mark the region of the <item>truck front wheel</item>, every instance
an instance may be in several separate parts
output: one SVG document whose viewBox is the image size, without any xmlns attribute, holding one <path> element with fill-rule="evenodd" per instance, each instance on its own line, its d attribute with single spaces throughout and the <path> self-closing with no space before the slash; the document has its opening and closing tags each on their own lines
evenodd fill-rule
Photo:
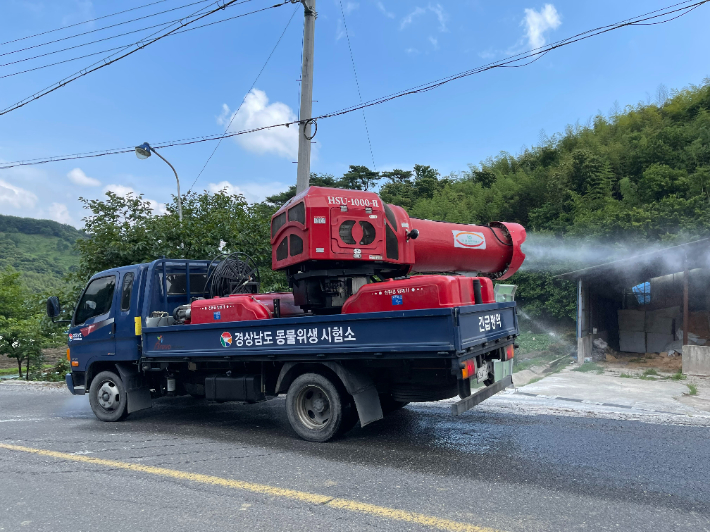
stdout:
<svg viewBox="0 0 710 532">
<path fill-rule="evenodd" d="M 295 432 L 303 439 L 314 442 L 326 442 L 338 434 L 344 420 L 343 399 L 335 384 L 329 379 L 319 374 L 307 373 L 296 378 L 290 386 L 287 393 L 286 402 L 287 415 L 290 423 Z"/>
<path fill-rule="evenodd" d="M 110 371 L 103 371 L 96 375 L 91 382 L 89 397 L 91 407 L 93 412 L 99 420 L 107 422 L 115 422 L 124 419 L 127 415 L 127 397 L 124 384 L 118 375 Z"/>
</svg>

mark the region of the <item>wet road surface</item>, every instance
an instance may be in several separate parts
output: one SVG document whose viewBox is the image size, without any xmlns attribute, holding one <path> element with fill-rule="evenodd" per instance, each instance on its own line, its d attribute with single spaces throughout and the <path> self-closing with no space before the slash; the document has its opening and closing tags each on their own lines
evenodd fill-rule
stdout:
<svg viewBox="0 0 710 532">
<path fill-rule="evenodd" d="M 448 530 L 474 531 L 665 530 L 710 530 L 710 427 L 686 422 L 682 416 L 630 421 L 537 408 L 533 416 L 525 405 L 497 398 L 458 418 L 451 417 L 445 405 L 411 405 L 382 421 L 350 432 L 344 438 L 327 444 L 313 444 L 298 439 L 288 426 L 282 398 L 259 405 L 211 404 L 189 398 L 167 398 L 156 401 L 153 409 L 135 413 L 122 423 L 102 423 L 93 417 L 86 397 L 73 397 L 65 390 L 0 384 L 0 530 L 72 531 L 293 530 Z"/>
</svg>

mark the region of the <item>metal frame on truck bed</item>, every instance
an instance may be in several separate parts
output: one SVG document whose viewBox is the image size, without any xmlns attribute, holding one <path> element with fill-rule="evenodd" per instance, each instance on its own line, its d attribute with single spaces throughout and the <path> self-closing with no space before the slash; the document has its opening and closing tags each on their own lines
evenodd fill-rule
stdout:
<svg viewBox="0 0 710 532">
<path fill-rule="evenodd" d="M 462 399 L 451 408 L 458 415 L 511 383 L 513 344 L 519 330 L 514 302 L 479 304 L 448 308 L 325 315 L 305 314 L 293 317 L 195 324 L 175 324 L 172 310 L 204 294 L 208 261 L 161 259 L 151 263 L 113 269 L 95 275 L 84 290 L 69 330 L 69 352 L 73 372 L 67 375 L 67 385 L 74 394 L 89 393 L 93 410 L 101 420 L 116 421 L 131 413 L 151 406 L 153 397 L 188 394 L 216 401 L 258 402 L 286 392 L 288 417 L 299 436 L 314 441 L 324 441 L 351 428 L 359 420 L 363 426 L 412 401 L 439 400 L 459 395 Z M 77 317 L 93 313 L 99 313 L 78 324 Z M 471 384 L 487 385 L 471 394 Z M 219 300 L 215 300 L 215 314 L 220 315 Z M 97 292 L 93 302 L 85 296 Z"/>
</svg>

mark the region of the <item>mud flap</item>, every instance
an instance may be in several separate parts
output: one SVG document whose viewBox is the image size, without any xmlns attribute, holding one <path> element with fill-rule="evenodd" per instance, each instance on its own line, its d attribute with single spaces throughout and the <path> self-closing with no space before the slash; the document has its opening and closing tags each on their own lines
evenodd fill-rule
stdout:
<svg viewBox="0 0 710 532">
<path fill-rule="evenodd" d="M 365 373 L 358 370 L 349 369 L 338 363 L 321 363 L 336 373 L 343 383 L 348 393 L 353 396 L 362 428 L 368 424 L 383 418 L 383 414 L 378 392 L 371 377 Z"/>
<path fill-rule="evenodd" d="M 116 366 L 126 389 L 127 399 L 127 412 L 130 413 L 145 409 L 152 407 L 152 400 L 150 390 L 138 368 L 134 364 L 128 363 L 123 364 L 119 363 Z"/>
<path fill-rule="evenodd" d="M 454 415 L 459 415 L 469 410 L 512 384 L 512 376 L 508 375 L 501 380 L 491 385 L 481 389 L 451 406 L 451 413 Z"/>
</svg>

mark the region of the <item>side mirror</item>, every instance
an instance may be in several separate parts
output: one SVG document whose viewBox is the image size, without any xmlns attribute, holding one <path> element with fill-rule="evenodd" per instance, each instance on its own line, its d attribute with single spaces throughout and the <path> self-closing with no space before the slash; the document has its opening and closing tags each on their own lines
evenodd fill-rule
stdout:
<svg viewBox="0 0 710 532">
<path fill-rule="evenodd" d="M 52 319 L 56 318 L 61 312 L 61 307 L 58 299 L 56 296 L 52 296 L 47 299 L 46 310 L 47 316 Z"/>
<path fill-rule="evenodd" d="M 410 239 L 414 240 L 417 239 L 419 235 L 419 231 L 416 229 L 412 229 L 412 230 L 406 233 L 406 237 L 408 241 Z"/>
</svg>

